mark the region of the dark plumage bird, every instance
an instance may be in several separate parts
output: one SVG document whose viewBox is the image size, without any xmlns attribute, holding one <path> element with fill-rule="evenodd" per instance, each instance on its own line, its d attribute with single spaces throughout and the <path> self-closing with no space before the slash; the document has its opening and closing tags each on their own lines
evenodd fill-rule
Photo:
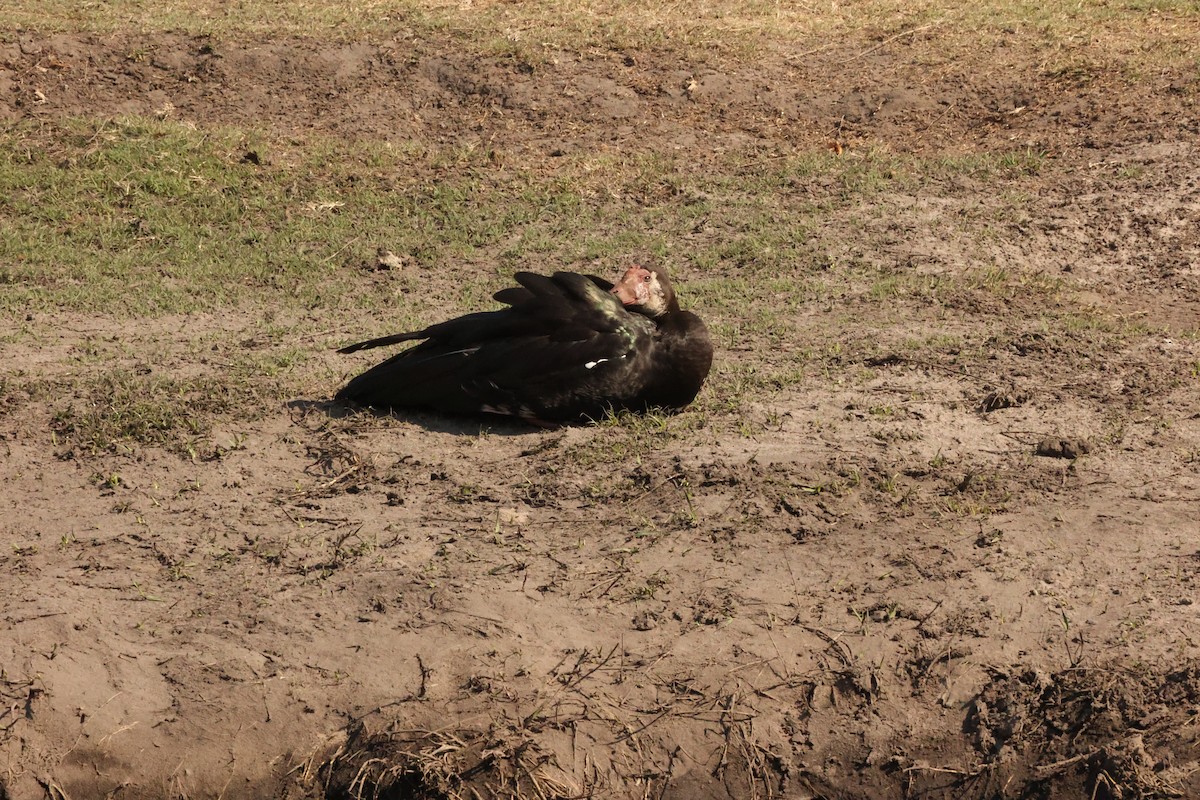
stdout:
<svg viewBox="0 0 1200 800">
<path fill-rule="evenodd" d="M 339 352 L 346 353 L 413 340 L 425 340 L 355 377 L 337 393 L 336 399 L 377 407 L 416 407 L 454 413 L 491 413 L 513 415 L 534 422 L 558 422 L 600 417 L 608 410 L 680 409 L 693 401 L 710 369 L 713 349 L 706 327 L 696 315 L 681 309 L 666 275 L 661 269 L 633 266 L 615 285 L 596 277 L 567 272 L 546 276 L 520 271 L 515 277 L 520 286 L 499 290 L 493 297 L 509 308 L 465 315 L 415 332 L 392 335 L 344 347 Z"/>
</svg>

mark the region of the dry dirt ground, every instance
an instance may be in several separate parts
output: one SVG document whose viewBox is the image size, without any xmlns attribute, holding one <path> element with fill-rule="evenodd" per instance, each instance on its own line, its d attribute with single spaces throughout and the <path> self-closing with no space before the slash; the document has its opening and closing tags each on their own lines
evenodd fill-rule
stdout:
<svg viewBox="0 0 1200 800">
<path fill-rule="evenodd" d="M 451 42 L 216 41 L 180 35 L 23 35 L 0 50 L 0 116 L 9 121 L 132 113 L 263 128 L 278 136 L 481 142 L 528 159 L 593 148 L 693 153 L 697 162 L 738 149 L 762 159 L 808 147 L 932 156 L 1026 149 L 1045 154 L 1046 167 L 1020 182 L 1027 214 L 992 218 L 996 197 L 967 174 L 916 195 L 883 195 L 873 209 L 812 221 L 837 242 L 829 261 L 890 268 L 908 282 L 1011 266 L 1029 287 L 899 293 L 883 304 L 849 280 L 841 293 L 779 299 L 801 341 L 772 342 L 762 331 L 722 345 L 717 360 L 771 362 L 805 346 L 827 354 L 819 371 L 749 402 L 740 434 L 707 428 L 713 406 L 663 445 L 612 453 L 608 426 L 534 430 L 504 423 L 348 414 L 328 403 L 333 383 L 243 420 L 229 415 L 212 439 L 223 446 L 193 460 L 153 447 L 98 455 L 72 451 L 55 438 L 55 401 L 24 394 L 10 379 L 0 412 L 0 798 L 475 797 L 569 798 L 1200 797 L 1200 158 L 1195 73 L 1126 75 L 1106 64 L 1050 63 L 1016 39 L 965 61 L 941 61 L 929 36 L 876 36 L 703 69 L 648 53 L 563 53 L 543 63 L 459 55 Z M 50 375 L 84 343 L 114 357 L 171 352 L 173 339 L 231 330 L 255 347 L 258 320 L 239 315 L 153 320 L 135 326 L 80 314 L 49 322 L 54 346 L 13 345 L 3 358 L 10 375 Z M 825 192 L 819 177 L 788 191 Z M 912 355 L 911 341 L 949 343 Z"/>
</svg>

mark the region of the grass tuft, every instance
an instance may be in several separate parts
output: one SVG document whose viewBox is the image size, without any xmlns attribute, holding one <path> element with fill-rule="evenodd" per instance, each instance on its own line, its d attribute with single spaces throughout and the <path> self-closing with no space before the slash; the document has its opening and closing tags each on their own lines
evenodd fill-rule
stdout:
<svg viewBox="0 0 1200 800">
<path fill-rule="evenodd" d="M 211 376 L 186 379 L 149 375 L 123 369 L 89 377 L 87 384 L 76 384 L 74 389 L 78 394 L 54 415 L 51 426 L 60 445 L 92 455 L 103 453 L 131 453 L 139 446 L 154 445 L 194 459 L 204 455 L 207 447 L 204 441 L 217 418 L 235 412 L 244 415 L 262 404 L 254 390 L 244 383 Z"/>
</svg>

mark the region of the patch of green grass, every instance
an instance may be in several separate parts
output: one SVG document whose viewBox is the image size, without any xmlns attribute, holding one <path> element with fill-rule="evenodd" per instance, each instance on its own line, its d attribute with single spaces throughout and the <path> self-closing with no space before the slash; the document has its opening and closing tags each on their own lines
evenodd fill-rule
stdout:
<svg viewBox="0 0 1200 800">
<path fill-rule="evenodd" d="M 1009 503 L 1013 500 L 1013 492 L 1007 479 L 999 473 L 981 469 L 970 469 L 963 477 L 951 479 L 939 502 L 942 511 L 954 515 L 971 518 L 986 518 L 1006 511 Z"/>
<path fill-rule="evenodd" d="M 825 213 L 912 185 L 923 164 L 893 156 L 796 158 L 786 163 L 744 164 L 736 155 L 701 170 L 687 160 L 662 155 L 566 159 L 551 172 L 519 164 L 499 166 L 481 149 L 346 143 L 317 138 L 297 150 L 239 131 L 200 131 L 170 122 L 128 118 L 117 122 L 68 121 L 59 129 L 15 126 L 0 136 L 0 312 L 80 310 L 138 317 L 264 304 L 276 309 L 392 310 L 401 295 L 421 296 L 424 313 L 478 307 L 518 269 L 552 269 L 598 263 L 602 271 L 615 270 L 624 256 L 644 252 L 672 267 L 685 258 L 698 272 L 722 278 L 695 281 L 693 298 L 729 308 L 787 311 L 821 287 L 805 276 L 829 270 L 811 221 L 819 203 Z M 815 176 L 837 188 L 820 200 L 797 201 L 787 186 Z M 375 251 L 383 246 L 404 258 L 405 269 L 373 274 Z M 777 342 L 785 329 L 765 318 L 747 323 Z M 428 284 L 421 275 L 455 265 L 454 280 Z M 395 318 L 378 321 L 390 329 Z"/>
<path fill-rule="evenodd" d="M 0 223 L 0 311 L 73 309 L 139 316 L 206 310 L 272 296 L 287 299 L 285 305 L 311 307 L 339 303 L 377 305 L 380 297 L 367 298 L 344 278 L 345 267 L 368 266 L 377 247 L 384 244 L 406 257 L 414 268 L 433 268 L 448 259 L 468 259 L 478 248 L 489 247 L 563 202 L 560 186 L 489 182 L 485 168 L 457 157 L 447 166 L 443 152 L 391 152 L 376 146 L 344 146 L 332 156 L 330 142 L 318 142 L 298 155 L 286 152 L 266 166 L 251 164 L 243 155 L 266 148 L 252 136 L 238 132 L 198 131 L 168 122 L 129 119 L 113 123 L 69 122 L 56 132 L 19 126 L 0 134 Z"/>
<path fill-rule="evenodd" d="M 594 422 L 593 435 L 564 449 L 563 455 L 573 465 L 591 466 L 605 464 L 638 465 L 642 458 L 679 442 L 705 425 L 706 417 L 693 406 L 681 412 L 673 414 L 655 411 L 642 414 L 626 412 L 611 413 Z"/>
<path fill-rule="evenodd" d="M 717 346 L 717 362 L 697 405 L 658 427 L 652 417 L 617 420 L 621 431 L 582 457 L 609 463 L 637 457 L 724 416 L 743 421 L 750 402 L 809 380 L 856 381 L 863 369 L 804 337 L 815 306 L 852 305 L 854 316 L 887 331 L 898 303 L 984 316 L 1039 296 L 1048 321 L 1072 312 L 1069 287 L 1053 276 L 981 261 L 947 272 L 925 272 L 888 253 L 893 236 L 938 236 L 948 223 L 965 242 L 987 236 L 992 219 L 1025 197 L 1017 188 L 1054 165 L 1028 150 L 950 159 L 926 159 L 874 151 L 840 156 L 824 152 L 758 160 L 736 151 L 697 162 L 685 153 L 563 155 L 549 166 L 477 147 L 345 142 L 316 136 L 303 142 L 269 140 L 254 132 L 196 129 L 169 121 L 124 119 L 11 126 L 0 135 L 0 313 L 15 321 L 34 311 L 31 333 L 13 333 L 18 343 L 45 335 L 45 321 L 69 313 L 133 319 L 198 312 L 237 312 L 258 322 L 250 348 L 229 341 L 226 332 L 194 334 L 186 360 L 199 360 L 207 347 L 222 349 L 228 384 L 248 402 L 298 388 L 315 349 L 405 329 L 490 306 L 490 295 L 520 269 L 577 269 L 611 275 L 629 259 L 650 256 L 678 275 L 682 302 L 706 318 Z M 91 450 L 112 450 L 124 442 L 158 444 L 186 452 L 222 414 L 216 380 L 190 375 L 155 378 L 109 371 L 107 348 L 90 352 L 72 349 L 75 403 L 59 412 L 58 433 Z M 911 199 L 942 192 L 946 176 L 970 174 L 992 190 L 985 200 L 938 196 L 937 217 Z M 377 271 L 374 259 L 382 246 L 401 256 L 402 267 Z M 955 205 L 980 204 L 981 212 L 958 220 Z M 764 427 L 751 421 L 734 432 L 756 437 Z M 905 347 L 943 350 L 949 345 L 930 341 Z M 14 391 L 0 384 L 0 408 Z"/>
<path fill-rule="evenodd" d="M 1046 163 L 1047 159 L 1045 152 L 1025 148 L 1006 152 L 950 155 L 930 160 L 933 167 L 943 169 L 951 175 L 965 175 L 978 179 L 985 179 L 999 178 L 1008 180 L 1040 174 Z"/>
<path fill-rule="evenodd" d="M 972 296 L 1005 302 L 1036 297 L 1044 297 L 1048 308 L 1066 298 L 1066 287 L 1062 279 L 1044 273 L 994 265 L 970 267 L 956 272 L 936 273 L 915 272 L 892 265 L 883 265 L 867 272 L 864 277 L 868 280 L 862 291 L 868 304 L 883 306 L 890 301 L 901 300 L 917 301 L 933 305 L 962 307 L 971 305 Z"/>
<path fill-rule="evenodd" d="M 75 395 L 55 413 L 51 425 L 57 444 L 69 450 L 77 449 L 89 454 L 105 453 L 129 453 L 139 446 L 154 445 L 194 458 L 207 454 L 208 446 L 205 441 L 217 417 L 234 412 L 245 415 L 262 402 L 255 389 L 244 381 L 213 375 L 189 379 L 140 373 L 127 370 L 115 370 L 72 382 Z M 51 393 L 48 385 L 40 394 Z"/>
</svg>

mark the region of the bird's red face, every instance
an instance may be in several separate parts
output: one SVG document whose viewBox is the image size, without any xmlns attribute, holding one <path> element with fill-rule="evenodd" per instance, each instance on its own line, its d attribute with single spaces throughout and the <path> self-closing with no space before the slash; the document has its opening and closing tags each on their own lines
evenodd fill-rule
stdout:
<svg viewBox="0 0 1200 800">
<path fill-rule="evenodd" d="M 666 312 L 666 303 L 665 292 L 655 273 L 639 265 L 634 265 L 627 270 L 611 290 L 625 306 L 635 305 L 643 307 L 653 316 Z"/>
</svg>

